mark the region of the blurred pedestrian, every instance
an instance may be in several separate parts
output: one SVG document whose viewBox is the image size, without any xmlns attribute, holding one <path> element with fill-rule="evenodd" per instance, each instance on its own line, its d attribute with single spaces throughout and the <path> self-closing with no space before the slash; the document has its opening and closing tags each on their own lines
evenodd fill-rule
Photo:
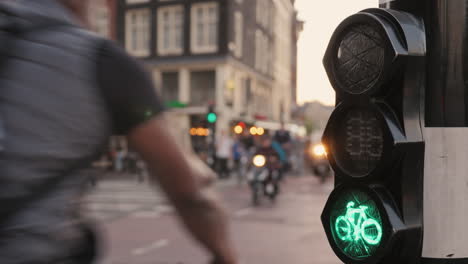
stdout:
<svg viewBox="0 0 468 264">
<path fill-rule="evenodd" d="M 113 130 L 118 134 L 127 135 L 129 142 L 148 164 L 153 181 L 158 181 L 174 205 L 187 228 L 196 239 L 210 251 L 215 263 L 236 264 L 236 259 L 228 232 L 226 217 L 210 186 L 213 176 L 212 171 L 192 155 L 182 152 L 173 138 L 163 115 L 163 106 L 156 94 L 151 77 L 137 61 L 129 56 L 116 45 L 84 29 L 89 0 L 18 0 L 0 2 L 1 22 L 3 32 L 0 43 L 1 53 L 1 70 L 0 116 L 5 134 L 0 157 L 1 181 L 0 264 L 48 263 L 93 264 L 96 252 L 96 235 L 80 214 L 78 199 L 87 180 L 82 173 L 101 152 Z"/>
<path fill-rule="evenodd" d="M 126 166 L 125 167 L 125 171 L 130 174 L 137 174 L 137 165 L 138 155 L 135 151 L 131 150 L 129 151 L 128 151 L 126 156 L 125 158 L 125 162 Z"/>
<path fill-rule="evenodd" d="M 119 147 L 118 147 L 116 151 L 115 159 L 114 164 L 114 168 L 115 172 L 122 172 L 125 170 L 126 166 L 125 167 L 126 156 L 126 152 L 123 148 Z"/>
<path fill-rule="evenodd" d="M 229 160 L 231 157 L 232 151 L 233 141 L 226 131 L 222 131 L 220 136 L 217 138 L 216 143 L 216 160 L 218 173 L 220 178 L 224 179 L 225 178 L 229 178 L 230 174 L 229 168 L 228 163 L 229 165 Z"/>
<path fill-rule="evenodd" d="M 291 160 L 293 172 L 298 176 L 302 175 L 304 172 L 304 161 L 305 157 L 304 156 L 305 140 L 303 137 L 296 135 L 292 141 L 291 156 L 290 160 Z"/>
<path fill-rule="evenodd" d="M 234 140 L 232 148 L 233 168 L 233 170 L 236 174 L 238 181 L 239 184 L 243 182 L 243 180 L 245 172 L 245 167 L 243 163 L 243 160 L 246 154 L 246 152 L 241 141 L 239 136 L 236 136 Z"/>
<path fill-rule="evenodd" d="M 144 161 L 140 158 L 138 158 L 136 162 L 137 171 L 136 173 L 138 181 L 138 182 L 143 183 L 147 178 L 148 173 L 146 165 Z"/>
</svg>

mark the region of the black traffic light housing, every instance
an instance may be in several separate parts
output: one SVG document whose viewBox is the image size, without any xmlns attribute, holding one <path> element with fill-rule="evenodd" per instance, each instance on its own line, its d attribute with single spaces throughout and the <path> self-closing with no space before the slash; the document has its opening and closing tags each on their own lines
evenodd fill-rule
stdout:
<svg viewBox="0 0 468 264">
<path fill-rule="evenodd" d="M 418 263 L 422 248 L 424 143 L 421 130 L 425 81 L 425 32 L 422 20 L 408 13 L 386 9 L 367 9 L 348 18 L 338 27 L 332 37 L 324 59 L 324 65 L 337 96 L 336 107 L 324 132 L 323 141 L 328 148 L 330 163 L 335 172 L 335 188 L 326 204 L 321 218 L 329 241 L 335 253 L 343 262 L 372 264 L 383 263 Z"/>
</svg>

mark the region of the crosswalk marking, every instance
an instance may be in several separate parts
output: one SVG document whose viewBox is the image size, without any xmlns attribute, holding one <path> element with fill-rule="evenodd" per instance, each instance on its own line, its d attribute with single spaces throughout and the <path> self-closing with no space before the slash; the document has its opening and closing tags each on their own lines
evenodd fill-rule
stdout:
<svg viewBox="0 0 468 264">
<path fill-rule="evenodd" d="M 169 241 L 166 239 L 162 239 L 157 241 L 147 246 L 139 248 L 132 250 L 132 255 L 143 255 L 155 250 L 165 247 L 169 245 Z"/>
<path fill-rule="evenodd" d="M 250 207 L 246 208 L 236 211 L 234 214 L 236 217 L 242 217 L 248 215 L 252 213 L 252 209 L 253 208 Z"/>
<path fill-rule="evenodd" d="M 130 215 L 139 217 L 144 216 L 150 216 L 155 217 L 165 210 L 166 199 L 160 190 L 144 183 L 136 183 L 130 180 L 115 180 L 100 181 L 96 187 L 89 190 L 89 192 L 84 198 L 82 204 L 86 215 L 97 220 L 107 220 L 116 219 Z M 162 205 L 162 209 L 158 208 Z"/>
<path fill-rule="evenodd" d="M 147 183 L 138 183 L 131 179 L 112 179 L 110 180 L 103 180 L 98 182 L 97 186 L 91 188 L 82 201 L 82 207 L 86 215 L 97 220 L 113 220 L 128 216 L 143 218 L 156 218 L 164 214 L 169 214 L 174 211 L 173 207 L 169 204 L 163 192 L 158 188 Z M 222 188 L 235 184 L 235 181 L 231 180 L 229 181 L 220 181 L 216 183 L 216 188 Z"/>
</svg>

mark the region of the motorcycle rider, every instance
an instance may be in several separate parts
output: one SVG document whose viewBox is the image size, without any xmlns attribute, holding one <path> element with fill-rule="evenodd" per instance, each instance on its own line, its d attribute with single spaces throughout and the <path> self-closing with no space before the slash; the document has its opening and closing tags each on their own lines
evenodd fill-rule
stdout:
<svg viewBox="0 0 468 264">
<path fill-rule="evenodd" d="M 266 157 L 267 163 L 266 165 L 270 171 L 274 169 L 281 169 L 283 164 L 282 163 L 282 156 L 284 156 L 278 149 L 274 147 L 276 145 L 275 144 L 271 139 L 269 135 L 264 135 L 261 141 L 261 145 L 256 150 L 255 155 L 262 155 Z"/>
</svg>

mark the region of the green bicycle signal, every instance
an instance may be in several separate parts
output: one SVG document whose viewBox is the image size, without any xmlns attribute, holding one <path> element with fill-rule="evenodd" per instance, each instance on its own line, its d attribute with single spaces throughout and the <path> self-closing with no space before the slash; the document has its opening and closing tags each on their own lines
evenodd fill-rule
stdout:
<svg viewBox="0 0 468 264">
<path fill-rule="evenodd" d="M 351 191 L 346 193 L 338 199 L 333 207 L 330 220 L 330 227 L 335 243 L 342 252 L 354 259 L 363 259 L 374 255 L 382 242 L 384 235 L 384 229 L 378 207 L 376 204 L 366 193 L 358 191 Z"/>
<path fill-rule="evenodd" d="M 366 214 L 366 210 L 368 209 L 368 206 L 359 206 L 358 208 L 354 208 L 356 203 L 351 201 L 347 205 L 347 211 L 345 215 L 338 217 L 335 223 L 335 230 L 337 235 L 340 240 L 350 242 L 358 241 L 362 240 L 366 243 L 370 245 L 378 245 L 381 241 L 383 235 L 382 230 L 382 226 L 374 219 L 369 218 Z"/>
</svg>

